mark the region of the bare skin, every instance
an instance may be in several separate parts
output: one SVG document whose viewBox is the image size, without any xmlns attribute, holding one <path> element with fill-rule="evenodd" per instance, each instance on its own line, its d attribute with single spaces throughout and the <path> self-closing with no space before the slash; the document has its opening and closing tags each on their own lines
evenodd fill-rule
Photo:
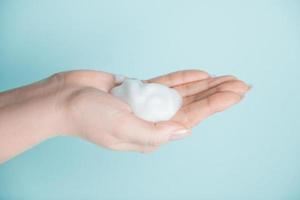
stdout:
<svg viewBox="0 0 300 200">
<path fill-rule="evenodd" d="M 135 117 L 129 106 L 108 93 L 115 85 L 114 75 L 105 72 L 84 70 L 58 73 L 46 79 L 27 86 L 0 93 L 0 163 L 4 162 L 43 141 L 49 138 L 61 135 L 77 136 L 99 145 L 113 150 L 124 151 L 152 152 L 162 145 L 174 140 L 181 139 L 191 134 L 191 129 L 203 120 L 216 113 L 224 110 L 241 101 L 245 94 L 250 88 L 247 84 L 233 76 L 212 77 L 205 72 L 197 70 L 188 70 L 175 72 L 144 81 L 148 82 L 164 84 L 177 90 L 183 96 L 183 106 L 171 120 L 155 123 L 145 121 Z"/>
</svg>

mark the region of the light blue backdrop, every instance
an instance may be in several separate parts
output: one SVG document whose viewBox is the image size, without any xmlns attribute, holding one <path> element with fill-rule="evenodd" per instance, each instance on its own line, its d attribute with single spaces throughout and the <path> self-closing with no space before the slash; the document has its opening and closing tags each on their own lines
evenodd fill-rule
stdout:
<svg viewBox="0 0 300 200">
<path fill-rule="evenodd" d="M 293 200 L 300 199 L 300 125 L 299 120 L 300 106 L 300 0 L 283 1 L 270 1 L 262 0 L 242 1 L 150 0 L 64 1 L 60 0 L 26 1 L 0 0 L 0 90 L 5 90 L 38 80 L 58 71 L 85 68 L 102 70 L 142 78 L 147 78 L 176 70 L 192 68 L 204 69 L 216 75 L 233 74 L 253 85 L 253 89 L 241 104 L 204 122 L 194 129 L 190 138 L 167 145 L 154 154 L 122 153 L 105 150 L 94 145 L 74 138 L 56 138 L 43 143 L 10 161 L 0 166 L 0 199 L 7 200 L 20 199 L 25 200 L 76 199 L 117 199 L 144 200 L 157 199 L 264 200 Z"/>
</svg>

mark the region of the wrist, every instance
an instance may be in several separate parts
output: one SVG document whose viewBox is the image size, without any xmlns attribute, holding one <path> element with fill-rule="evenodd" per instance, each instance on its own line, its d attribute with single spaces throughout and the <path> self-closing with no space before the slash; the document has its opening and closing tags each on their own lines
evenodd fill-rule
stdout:
<svg viewBox="0 0 300 200">
<path fill-rule="evenodd" d="M 41 98 L 44 111 L 47 115 L 44 120 L 48 122 L 44 124 L 49 128 L 48 134 L 47 132 L 45 137 L 52 137 L 69 134 L 69 126 L 67 108 L 66 110 L 68 97 L 72 92 L 70 87 L 67 87 L 65 79 L 65 75 L 63 73 L 59 73 L 51 76 L 45 80 L 45 85 L 41 87 L 45 90 L 46 95 Z"/>
<path fill-rule="evenodd" d="M 0 94 L 0 103 L 1 101 L 0 110 L 0 163 L 51 137 L 58 135 L 63 131 L 64 119 L 62 110 L 59 107 L 58 85 L 51 78 L 31 85 L 16 89 Z"/>
<path fill-rule="evenodd" d="M 59 74 L 55 74 L 44 80 L 22 87 L 1 93 L 0 94 L 0 111 L 1 117 L 12 116 L 18 121 L 14 126 L 22 126 L 21 122 L 25 121 L 28 122 L 28 125 L 33 124 L 32 128 L 35 130 L 42 130 L 38 133 L 45 138 L 52 137 L 61 134 L 64 130 L 64 124 L 65 119 L 64 115 L 62 102 L 63 82 L 63 77 Z"/>
</svg>

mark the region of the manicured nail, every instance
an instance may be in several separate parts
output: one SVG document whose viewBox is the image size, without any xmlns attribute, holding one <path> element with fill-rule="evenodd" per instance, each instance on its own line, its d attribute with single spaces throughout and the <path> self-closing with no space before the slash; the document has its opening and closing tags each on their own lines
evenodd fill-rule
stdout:
<svg viewBox="0 0 300 200">
<path fill-rule="evenodd" d="M 253 87 L 253 85 L 252 84 L 248 84 L 248 91 L 252 89 Z"/>
<path fill-rule="evenodd" d="M 187 129 L 181 129 L 183 130 L 179 130 L 175 132 L 175 133 L 171 135 L 169 139 L 170 141 L 179 140 L 184 138 L 190 135 L 191 135 L 191 130 Z"/>
</svg>

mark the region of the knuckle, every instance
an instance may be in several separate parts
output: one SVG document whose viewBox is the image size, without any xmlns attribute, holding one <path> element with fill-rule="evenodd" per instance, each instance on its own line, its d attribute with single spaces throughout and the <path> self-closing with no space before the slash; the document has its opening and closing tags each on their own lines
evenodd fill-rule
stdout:
<svg viewBox="0 0 300 200">
<path fill-rule="evenodd" d="M 148 135 L 151 136 L 148 141 L 149 141 L 149 145 L 153 147 L 154 146 L 159 146 L 164 144 L 168 142 L 169 140 L 169 134 L 166 134 L 163 130 L 165 129 L 161 129 L 162 124 L 154 123 L 153 126 L 155 131 L 154 131 Z"/>
</svg>

